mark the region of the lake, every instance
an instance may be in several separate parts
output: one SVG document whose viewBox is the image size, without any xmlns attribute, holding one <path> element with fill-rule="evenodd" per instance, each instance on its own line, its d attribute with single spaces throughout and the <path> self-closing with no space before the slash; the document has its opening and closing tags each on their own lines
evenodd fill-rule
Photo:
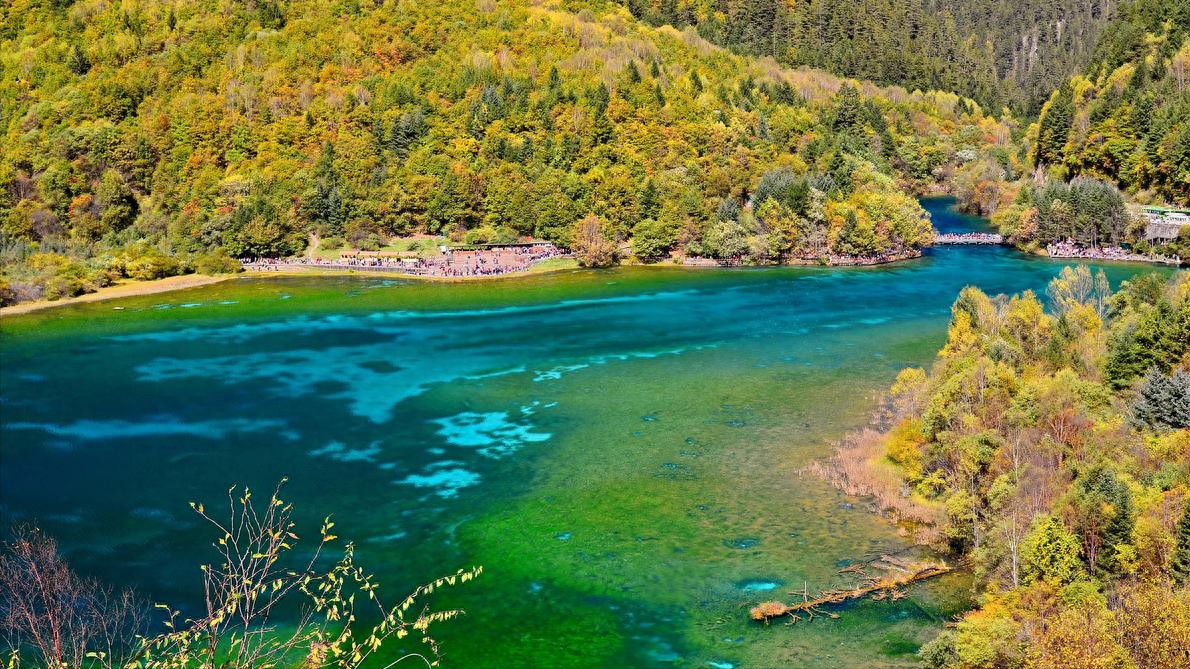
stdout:
<svg viewBox="0 0 1190 669">
<path fill-rule="evenodd" d="M 435 606 L 464 606 L 467 616 L 436 627 L 447 667 L 897 667 L 914 665 L 916 648 L 971 602 L 970 579 L 960 573 L 913 588 L 906 600 L 852 603 L 833 620 L 765 627 L 748 621 L 747 605 L 846 582 L 836 571 L 853 560 L 910 548 L 890 525 L 801 470 L 847 431 L 864 426 L 879 397 L 902 367 L 928 365 L 945 338 L 950 306 L 963 286 L 973 284 L 990 293 L 1042 290 L 1064 264 L 997 247 L 943 247 L 907 263 L 867 268 L 690 269 L 634 267 L 449 284 L 366 277 L 250 277 L 181 292 L 52 309 L 0 322 L 0 514 L 4 523 L 36 521 L 56 538 L 77 569 L 193 612 L 202 595 L 198 564 L 213 559 L 212 534 L 187 507 L 192 499 L 216 509 L 231 484 L 250 485 L 263 496 L 282 476 L 308 539 L 328 513 L 391 598 L 460 567 L 484 565 L 482 578 L 434 596 Z M 952 212 L 949 198 L 923 200 L 940 231 L 985 230 L 985 221 Z M 1113 284 L 1147 267 L 1118 264 L 1105 267 Z"/>
</svg>

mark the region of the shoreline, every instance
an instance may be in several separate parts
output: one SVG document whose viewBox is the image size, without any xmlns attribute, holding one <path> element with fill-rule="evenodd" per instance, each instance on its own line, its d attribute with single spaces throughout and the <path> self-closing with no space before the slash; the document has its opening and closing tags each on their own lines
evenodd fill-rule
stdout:
<svg viewBox="0 0 1190 669">
<path fill-rule="evenodd" d="M 396 269 L 359 267 L 351 269 L 294 263 L 282 265 L 275 271 L 248 269 L 240 273 L 214 276 L 193 274 L 182 275 L 149 281 L 126 280 L 79 296 L 54 300 L 39 300 L 0 307 L 0 317 L 26 314 L 58 307 L 164 293 L 209 285 L 225 281 L 248 278 L 325 276 L 330 277 L 387 277 L 428 282 L 455 283 L 517 278 L 583 268 L 576 264 L 563 266 L 531 267 L 523 271 L 492 275 L 449 277 L 407 273 Z M 763 265 L 726 264 L 715 261 L 703 263 L 678 263 L 671 260 L 654 263 L 622 263 L 621 266 L 685 269 L 740 269 L 774 267 L 865 267 L 897 263 L 921 258 L 925 253 L 919 251 L 883 259 L 823 263 L 804 259 L 793 259 L 778 263 Z"/>
<path fill-rule="evenodd" d="M 102 288 L 94 292 L 57 300 L 38 300 L 0 307 L 0 317 L 20 315 L 63 306 L 158 294 L 204 286 L 226 281 L 251 278 L 320 276 L 389 276 L 394 278 L 447 283 L 522 277 L 574 269 L 576 266 L 532 268 L 522 271 L 498 275 L 455 277 L 442 277 L 410 274 L 397 271 L 383 271 L 360 269 L 326 268 L 317 266 L 303 266 L 295 264 L 279 271 L 265 271 L 249 269 L 239 273 L 214 276 L 210 275 L 189 274 L 148 281 L 135 281 L 126 279 L 116 284 Z"/>
<path fill-rule="evenodd" d="M 0 308 L 0 317 L 25 314 L 57 307 L 131 297 L 135 297 L 168 292 L 209 285 L 233 279 L 243 275 L 238 274 L 216 275 L 185 274 L 151 281 L 139 281 L 125 280 L 90 293 L 57 300 L 41 300 L 18 303 Z"/>
<path fill-rule="evenodd" d="M 1176 268 L 1184 266 L 1185 262 L 1180 262 L 1164 257 L 1155 257 L 1135 255 L 1127 257 L 1106 257 L 1044 253 L 1042 249 L 1029 255 L 1056 260 L 1092 261 L 1098 263 L 1124 263 L 1158 265 L 1170 266 Z M 1024 252 L 1029 253 L 1018 248 Z"/>
</svg>

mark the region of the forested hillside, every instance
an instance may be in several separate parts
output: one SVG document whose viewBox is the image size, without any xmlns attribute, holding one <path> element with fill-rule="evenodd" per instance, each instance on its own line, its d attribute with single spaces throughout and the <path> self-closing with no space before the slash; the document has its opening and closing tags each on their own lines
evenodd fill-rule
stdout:
<svg viewBox="0 0 1190 669">
<path fill-rule="evenodd" d="M 958 168 L 953 180 L 954 191 L 966 209 L 992 217 L 1003 233 L 1021 246 L 1034 247 L 1069 238 L 1090 246 L 1126 243 L 1145 250 L 1144 221 L 1128 215 L 1121 189 L 1133 202 L 1190 205 L 1190 32 L 1190 5 L 1182 1 L 1157 5 L 1125 4 L 1099 44 L 1085 72 L 1072 77 L 1052 93 L 1024 138 L 1032 174 L 1016 181 L 999 164 L 985 159 L 971 161 Z M 1184 233 L 1161 251 L 1186 257 L 1190 250 L 1190 238 Z"/>
<path fill-rule="evenodd" d="M 748 257 L 758 262 L 786 256 L 898 254 L 930 241 L 922 210 L 897 184 L 925 189 L 963 162 L 985 157 L 1017 175 L 1028 168 L 1012 141 L 1024 128 L 1010 116 L 995 120 L 973 102 L 949 93 L 907 93 L 734 55 L 687 30 L 645 26 L 617 4 L 560 1 L 535 4 L 505 0 L 217 2 L 19 0 L 0 7 L 4 145 L 0 166 L 3 271 L 11 297 L 57 296 L 85 291 L 121 276 L 148 278 L 194 269 L 231 267 L 230 257 L 299 253 L 311 232 L 372 248 L 390 236 L 424 232 L 482 241 L 529 235 L 568 244 L 577 222 L 592 214 L 599 236 L 646 259 L 678 250 L 714 257 Z"/>
<path fill-rule="evenodd" d="M 922 517 L 939 517 L 940 542 L 969 557 L 984 591 L 980 607 L 921 651 L 927 668 L 996 669 L 1014 667 L 1181 667 L 1190 661 L 1190 387 L 1190 282 L 1184 272 L 1167 281 L 1157 275 L 1137 276 L 1112 295 L 1105 277 L 1081 268 L 1064 270 L 1048 289 L 1049 314 L 1034 294 L 990 297 L 973 287 L 965 289 L 955 304 L 947 342 L 931 370 L 905 369 L 893 389 L 900 418 L 881 453 L 897 465 L 905 491 L 927 508 Z"/>
<path fill-rule="evenodd" d="M 1172 1 L 1148 9 L 1127 6 L 1102 40 L 1086 73 L 1064 83 L 1052 94 L 1042 110 L 1031 156 L 1034 163 L 1061 178 L 1086 175 L 1108 179 L 1143 198 L 1190 203 L 1190 3 Z"/>
<path fill-rule="evenodd" d="M 1025 3 L 1010 0 L 832 0 L 732 2 L 728 0 L 625 0 L 635 15 L 652 22 L 663 22 L 678 26 L 695 24 L 705 37 L 744 53 L 770 55 L 784 63 L 824 68 L 835 73 L 913 88 L 951 90 L 975 99 L 994 110 L 1007 105 L 1026 115 L 1035 114 L 1048 95 L 1071 75 L 1082 70 L 1119 3 L 1114 1 L 1052 0 Z M 1182 0 L 1139 0 L 1133 3 L 1147 13 L 1162 5 L 1185 4 Z"/>
</svg>

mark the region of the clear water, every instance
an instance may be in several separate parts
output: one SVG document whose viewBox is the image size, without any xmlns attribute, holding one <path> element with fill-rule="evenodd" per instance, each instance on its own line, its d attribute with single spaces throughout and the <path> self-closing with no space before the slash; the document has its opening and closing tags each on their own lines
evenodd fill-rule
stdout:
<svg viewBox="0 0 1190 669">
<path fill-rule="evenodd" d="M 267 489 L 283 475 L 310 537 L 327 512 L 392 596 L 457 567 L 483 564 L 483 578 L 437 597 L 436 605 L 466 607 L 467 617 L 438 628 L 447 666 L 466 667 L 836 667 L 912 666 L 914 650 L 970 601 L 968 581 L 960 575 L 916 588 L 908 600 L 852 604 L 839 619 L 767 628 L 748 622 L 746 604 L 840 583 L 836 570 L 853 559 L 906 548 L 893 529 L 816 479 L 797 472 L 844 432 L 864 424 L 876 398 L 903 366 L 928 364 L 944 339 L 950 304 L 964 284 L 995 293 L 1041 288 L 1063 265 L 996 247 L 952 247 L 933 250 L 920 260 L 886 267 L 705 270 L 622 268 L 460 284 L 421 283 L 374 278 L 247 278 L 164 295 L 59 308 L 0 322 L 0 515 L 5 523 L 35 519 L 57 538 L 79 569 L 180 606 L 192 606 L 200 594 L 196 565 L 210 558 L 210 535 L 187 510 L 189 499 L 215 506 L 230 483 Z M 944 198 L 925 201 L 940 231 L 983 229 L 984 221 L 951 213 Z M 1114 283 L 1146 267 L 1116 264 L 1106 268 Z"/>
</svg>

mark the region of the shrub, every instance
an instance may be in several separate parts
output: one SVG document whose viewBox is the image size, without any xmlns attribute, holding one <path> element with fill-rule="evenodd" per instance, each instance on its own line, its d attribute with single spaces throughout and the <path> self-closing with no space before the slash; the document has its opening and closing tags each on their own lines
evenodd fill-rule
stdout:
<svg viewBox="0 0 1190 669">
<path fill-rule="evenodd" d="M 886 446 L 887 456 L 905 469 L 906 477 L 911 481 L 919 479 L 922 475 L 923 461 L 921 447 L 925 441 L 921 426 L 921 421 L 914 419 L 906 419 L 897 424 L 890 434 Z"/>
<path fill-rule="evenodd" d="M 13 304 L 17 301 L 16 293 L 8 279 L 0 278 L 0 306 L 7 306 Z"/>
<path fill-rule="evenodd" d="M 180 270 L 180 265 L 177 259 L 154 250 L 133 258 L 125 263 L 123 272 L 130 278 L 137 280 L 154 280 L 178 274 Z"/>
<path fill-rule="evenodd" d="M 494 228 L 486 226 L 468 230 L 464 235 L 464 243 L 471 245 L 486 244 L 493 243 L 498 234 Z"/>
<path fill-rule="evenodd" d="M 1059 584 L 1065 584 L 1074 580 L 1081 572 L 1080 548 L 1078 538 L 1053 516 L 1045 516 L 1037 521 L 1026 537 L 1021 548 L 1023 567 L 1023 576 L 1026 583 L 1038 580 Z"/>
<path fill-rule="evenodd" d="M 378 251 L 383 247 L 384 243 L 382 239 L 376 234 L 368 234 L 357 242 L 357 246 L 360 250 L 369 251 Z"/>
<path fill-rule="evenodd" d="M 918 653 L 922 666 L 928 669 L 944 669 L 956 665 L 959 659 L 956 648 L 956 642 L 954 633 L 950 631 L 944 631 L 929 642 L 922 646 Z"/>
<path fill-rule="evenodd" d="M 618 258 L 618 250 L 615 242 L 608 238 L 604 230 L 604 225 L 600 219 L 593 215 L 589 215 L 575 224 L 574 233 L 574 250 L 580 265 L 586 267 L 606 267 L 614 264 Z"/>
<path fill-rule="evenodd" d="M 220 248 L 198 256 L 194 262 L 194 272 L 210 275 L 236 273 L 243 271 L 243 267 L 239 260 L 232 258 L 224 249 Z"/>
</svg>

